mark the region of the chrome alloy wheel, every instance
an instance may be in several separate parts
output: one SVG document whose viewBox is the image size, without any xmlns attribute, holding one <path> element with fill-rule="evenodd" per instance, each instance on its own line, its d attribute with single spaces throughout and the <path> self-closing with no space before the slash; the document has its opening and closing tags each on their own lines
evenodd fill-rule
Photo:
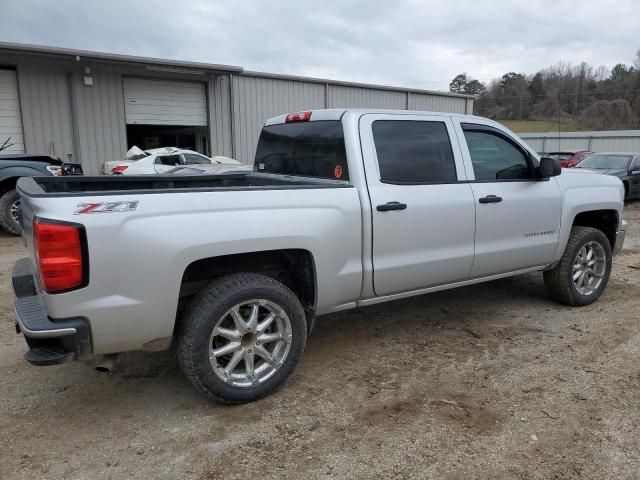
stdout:
<svg viewBox="0 0 640 480">
<path fill-rule="evenodd" d="M 583 246 L 578 252 L 574 260 L 572 277 L 576 290 L 582 295 L 589 295 L 595 292 L 600 286 L 603 280 L 606 270 L 606 254 L 604 249 L 601 244 L 595 241 L 590 241 Z"/>
<path fill-rule="evenodd" d="M 12 218 L 16 223 L 20 224 L 20 199 L 17 200 L 11 204 L 10 209 L 10 214 Z"/>
<path fill-rule="evenodd" d="M 252 387 L 264 382 L 273 376 L 283 364 L 291 348 L 292 336 L 292 329 L 289 317 L 281 307 L 270 301 L 262 299 L 243 301 L 230 309 L 217 321 L 210 337 L 209 346 L 209 358 L 211 366 L 218 377 L 226 383 L 235 387 Z"/>
</svg>

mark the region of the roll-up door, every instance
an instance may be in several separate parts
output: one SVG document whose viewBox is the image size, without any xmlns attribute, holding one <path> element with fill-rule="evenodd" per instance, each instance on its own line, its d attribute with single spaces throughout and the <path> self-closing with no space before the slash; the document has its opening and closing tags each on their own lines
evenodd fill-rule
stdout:
<svg viewBox="0 0 640 480">
<path fill-rule="evenodd" d="M 12 152 L 24 153 L 24 142 L 16 71 L 4 69 L 0 69 L 0 155 Z"/>
<path fill-rule="evenodd" d="M 132 78 L 124 78 L 125 115 L 127 125 L 162 125 L 185 126 L 207 126 L 207 110 L 206 91 L 204 83 L 170 81 Z"/>
</svg>

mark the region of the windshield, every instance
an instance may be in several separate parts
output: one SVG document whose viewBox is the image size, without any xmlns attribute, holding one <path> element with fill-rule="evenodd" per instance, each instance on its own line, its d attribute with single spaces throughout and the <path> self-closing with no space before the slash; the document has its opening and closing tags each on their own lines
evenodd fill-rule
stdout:
<svg viewBox="0 0 640 480">
<path fill-rule="evenodd" d="M 605 169 L 626 169 L 632 156 L 624 155 L 608 155 L 594 154 L 587 157 L 576 166 L 580 168 Z"/>
<path fill-rule="evenodd" d="M 288 123 L 267 126 L 263 128 L 257 147 L 255 161 L 255 169 L 260 172 L 344 180 L 349 180 L 342 124 L 339 120 L 319 121 Z"/>
<path fill-rule="evenodd" d="M 543 155 L 545 156 L 556 160 L 563 161 L 569 160 L 574 154 L 573 153 L 565 152 L 553 152 L 551 153 L 546 154 L 548 155 Z"/>
</svg>

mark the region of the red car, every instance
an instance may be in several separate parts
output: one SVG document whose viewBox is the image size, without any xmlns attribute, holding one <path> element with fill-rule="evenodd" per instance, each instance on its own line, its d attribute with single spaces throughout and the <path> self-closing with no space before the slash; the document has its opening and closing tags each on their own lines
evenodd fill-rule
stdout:
<svg viewBox="0 0 640 480">
<path fill-rule="evenodd" d="M 559 160 L 561 168 L 570 168 L 575 166 L 587 156 L 593 152 L 586 150 L 564 150 L 562 151 L 550 152 L 545 155 L 544 156 Z"/>
</svg>

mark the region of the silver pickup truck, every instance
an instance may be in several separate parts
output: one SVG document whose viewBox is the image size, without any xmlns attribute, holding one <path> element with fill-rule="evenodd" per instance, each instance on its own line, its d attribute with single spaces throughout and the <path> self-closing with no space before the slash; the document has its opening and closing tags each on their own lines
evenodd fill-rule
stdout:
<svg viewBox="0 0 640 480">
<path fill-rule="evenodd" d="M 316 316 L 534 271 L 542 271 L 550 297 L 569 305 L 587 305 L 598 299 L 608 283 L 613 255 L 622 247 L 626 225 L 622 218 L 624 188 L 619 179 L 575 169 L 563 170 L 550 158 L 539 159 L 527 144 L 496 122 L 473 116 L 422 112 L 336 109 L 294 113 L 267 120 L 260 136 L 253 171 L 209 176 L 24 178 L 17 184 L 22 199 L 24 237 L 31 256 L 16 263 L 13 273 L 18 329 L 24 333 L 29 347 L 25 358 L 35 365 L 58 364 L 70 359 L 135 350 L 158 351 L 175 345 L 179 363 L 192 384 L 208 397 L 226 402 L 247 402 L 268 394 L 284 382 L 299 361 Z"/>
</svg>

